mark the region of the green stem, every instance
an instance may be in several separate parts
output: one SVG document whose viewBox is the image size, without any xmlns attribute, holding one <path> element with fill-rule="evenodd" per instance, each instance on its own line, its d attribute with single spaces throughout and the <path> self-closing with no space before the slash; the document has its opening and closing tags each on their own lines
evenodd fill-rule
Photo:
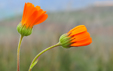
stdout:
<svg viewBox="0 0 113 71">
<path fill-rule="evenodd" d="M 20 63 L 19 65 L 20 61 L 20 48 L 23 37 L 21 34 L 20 39 L 18 44 L 17 53 L 17 71 L 19 71 L 19 69 Z"/>
<path fill-rule="evenodd" d="M 31 71 L 34 66 L 38 61 L 39 56 L 43 54 L 45 52 L 55 47 L 60 46 L 60 43 L 57 43 L 57 44 L 49 47 L 45 49 L 38 54 L 36 56 L 31 63 L 31 64 L 28 71 Z"/>
</svg>

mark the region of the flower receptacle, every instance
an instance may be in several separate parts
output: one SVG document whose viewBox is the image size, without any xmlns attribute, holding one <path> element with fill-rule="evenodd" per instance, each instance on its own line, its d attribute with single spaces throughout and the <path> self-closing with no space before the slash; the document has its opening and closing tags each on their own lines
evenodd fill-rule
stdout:
<svg viewBox="0 0 113 71">
<path fill-rule="evenodd" d="M 63 34 L 63 36 L 62 34 L 59 40 L 60 45 L 65 48 L 70 48 L 70 46 L 71 42 L 69 41 L 71 41 L 70 38 L 70 36 L 69 38 L 67 34 Z"/>
<path fill-rule="evenodd" d="M 23 36 L 29 36 L 32 32 L 32 28 L 27 27 L 29 28 L 25 27 L 27 26 L 23 26 L 20 22 L 17 27 L 17 31 Z"/>
</svg>

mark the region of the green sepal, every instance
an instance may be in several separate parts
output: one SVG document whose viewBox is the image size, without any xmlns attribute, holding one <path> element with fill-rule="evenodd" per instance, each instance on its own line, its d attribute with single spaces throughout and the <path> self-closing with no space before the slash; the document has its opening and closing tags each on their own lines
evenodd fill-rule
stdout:
<svg viewBox="0 0 113 71">
<path fill-rule="evenodd" d="M 22 26 L 22 24 L 20 22 L 19 25 L 17 27 L 17 31 L 23 36 L 29 36 L 32 32 L 32 28 L 26 28 L 26 26 Z"/>
<path fill-rule="evenodd" d="M 69 38 L 67 34 L 63 34 L 60 38 L 59 41 L 62 46 L 62 47 L 66 48 L 70 48 L 70 46 L 71 42 L 69 41 L 71 41 L 70 38 L 70 36 Z"/>
</svg>

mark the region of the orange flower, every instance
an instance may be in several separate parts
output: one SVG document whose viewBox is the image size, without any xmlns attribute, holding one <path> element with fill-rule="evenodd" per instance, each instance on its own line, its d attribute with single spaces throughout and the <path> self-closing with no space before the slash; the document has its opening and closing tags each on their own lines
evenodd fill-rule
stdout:
<svg viewBox="0 0 113 71">
<path fill-rule="evenodd" d="M 84 25 L 80 25 L 76 27 L 71 30 L 66 34 L 65 33 L 62 37 L 61 35 L 60 41 L 61 45 L 64 45 L 62 46 L 68 48 L 71 47 L 76 47 L 89 45 L 92 41 L 92 40 L 89 33 L 87 31 L 86 27 Z"/>
<path fill-rule="evenodd" d="M 27 26 L 25 27 L 30 27 L 31 29 L 34 25 L 39 24 L 46 20 L 48 16 L 46 13 L 45 15 L 46 11 L 43 11 L 40 7 L 40 6 L 33 7 L 35 6 L 31 3 L 25 3 L 23 14 L 21 22 L 21 24 Z"/>
<path fill-rule="evenodd" d="M 24 36 L 27 36 L 31 34 L 32 32 L 32 30 L 33 26 L 41 23 L 47 19 L 48 15 L 47 16 L 46 11 L 43 11 L 40 7 L 40 6 L 33 7 L 35 6 L 31 3 L 25 3 L 24 9 L 23 12 L 22 20 L 21 21 L 17 27 L 17 29 L 20 34 Z"/>
</svg>

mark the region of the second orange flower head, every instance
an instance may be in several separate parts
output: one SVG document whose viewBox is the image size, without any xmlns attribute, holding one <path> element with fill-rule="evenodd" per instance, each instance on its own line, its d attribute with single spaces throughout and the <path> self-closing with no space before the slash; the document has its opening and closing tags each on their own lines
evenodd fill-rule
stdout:
<svg viewBox="0 0 113 71">
<path fill-rule="evenodd" d="M 27 36 L 31 34 L 32 32 L 32 30 L 33 26 L 41 23 L 47 19 L 48 15 L 47 16 L 46 11 L 43 11 L 40 7 L 40 6 L 33 7 L 35 6 L 31 3 L 25 3 L 24 9 L 23 12 L 22 20 L 21 21 L 17 27 L 18 32 L 22 35 L 25 36 Z M 26 33 L 27 33 L 27 34 L 26 35 Z"/>
<path fill-rule="evenodd" d="M 80 25 L 76 27 L 71 30 L 67 33 L 62 35 L 59 40 L 60 40 L 60 43 L 64 48 L 75 47 L 85 46 L 91 44 L 92 40 L 92 37 L 91 39 L 89 32 L 88 34 L 87 29 L 84 25 Z"/>
</svg>

